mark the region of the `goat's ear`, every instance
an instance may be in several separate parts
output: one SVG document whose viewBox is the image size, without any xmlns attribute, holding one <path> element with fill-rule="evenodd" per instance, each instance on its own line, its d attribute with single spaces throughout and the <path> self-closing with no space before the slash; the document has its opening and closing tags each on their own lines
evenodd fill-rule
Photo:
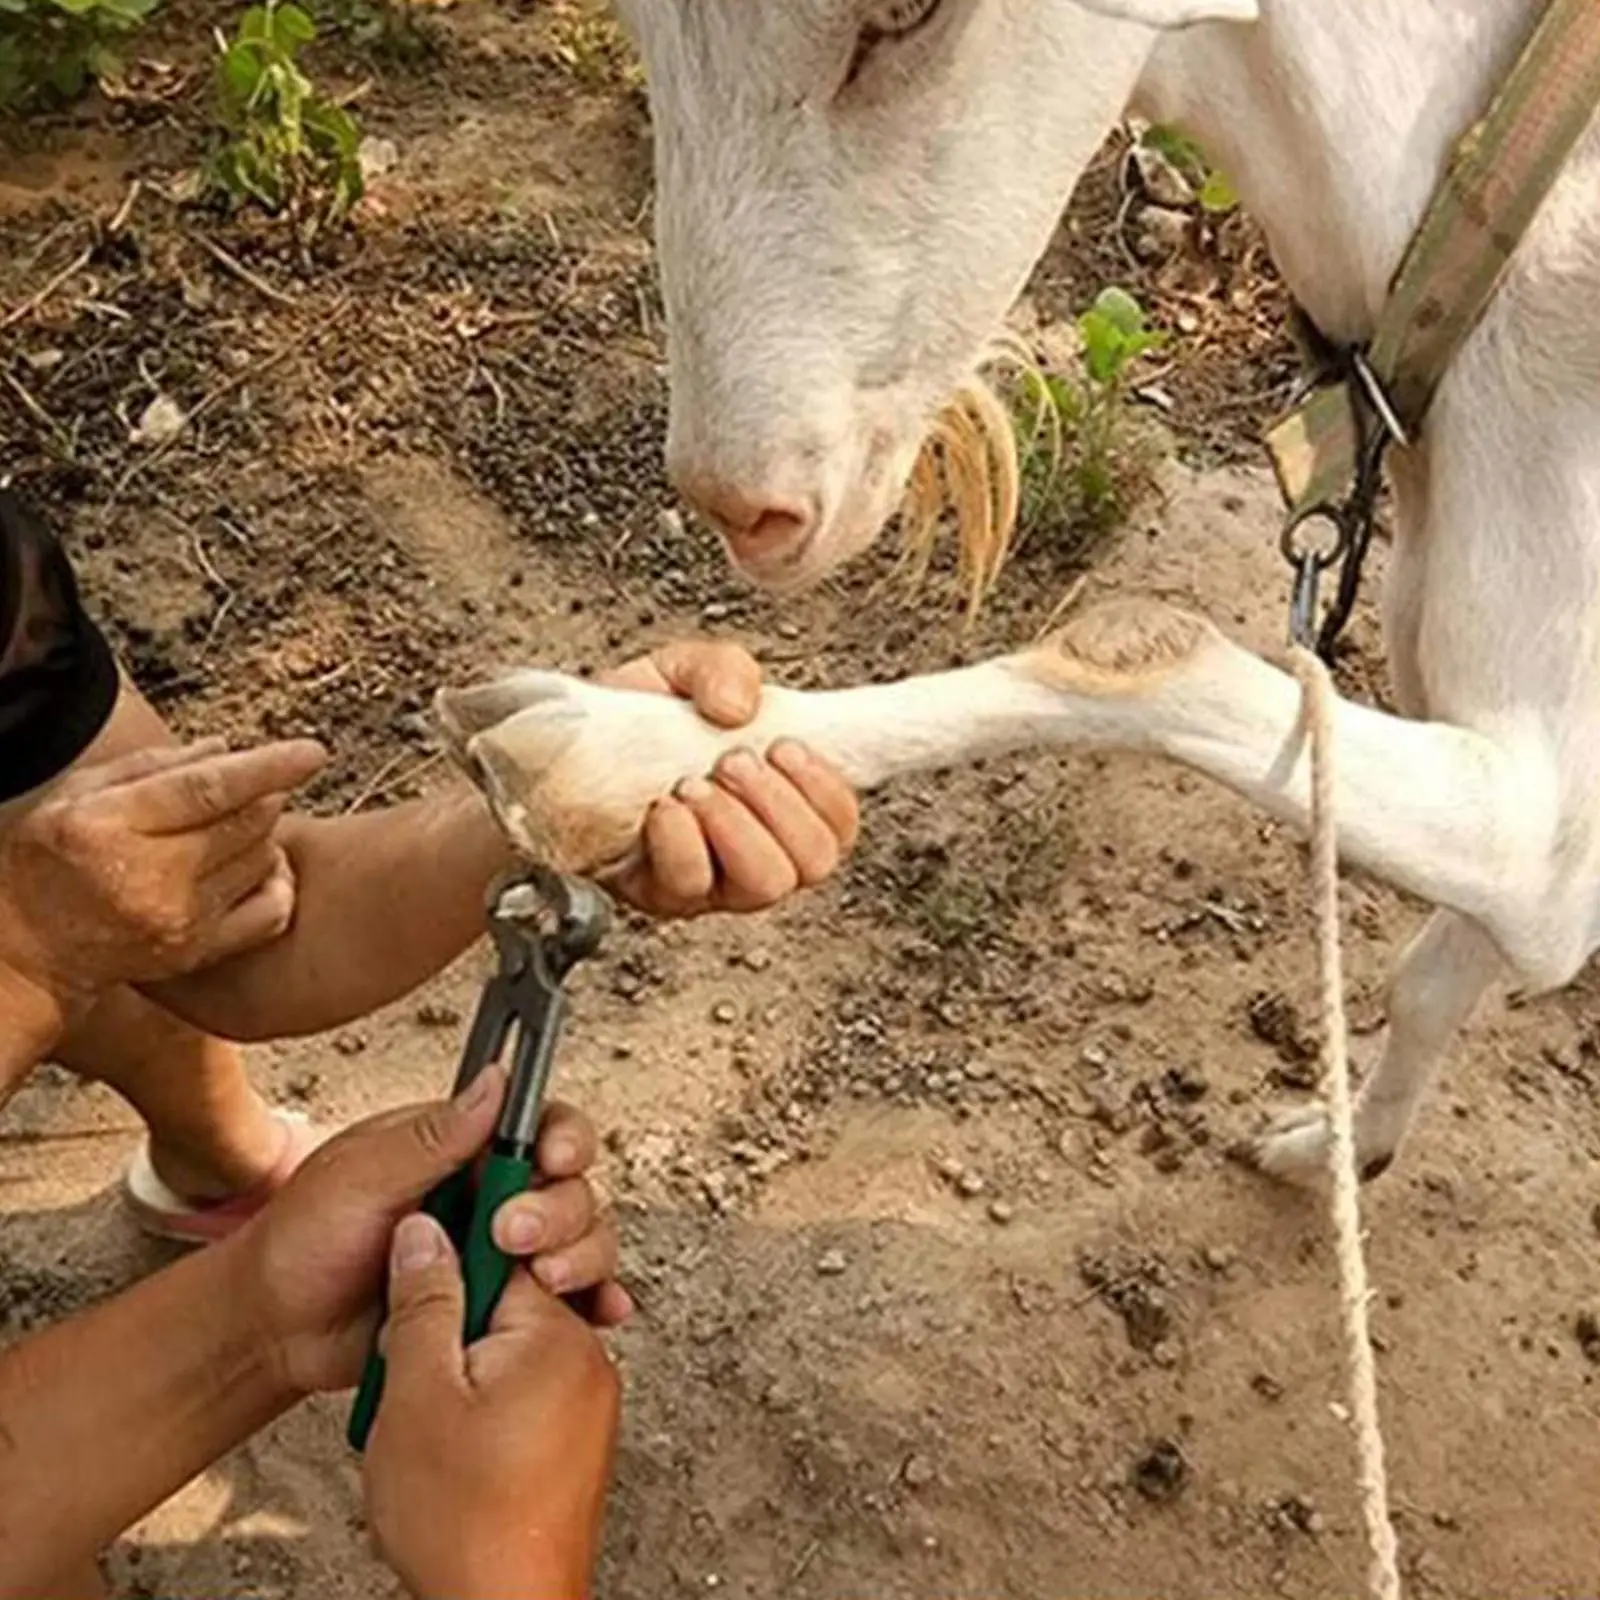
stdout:
<svg viewBox="0 0 1600 1600">
<path fill-rule="evenodd" d="M 1259 16 L 1259 0 L 1075 0 L 1082 8 L 1113 19 L 1134 22 L 1162 31 L 1178 29 L 1209 21 L 1255 22 Z"/>
</svg>

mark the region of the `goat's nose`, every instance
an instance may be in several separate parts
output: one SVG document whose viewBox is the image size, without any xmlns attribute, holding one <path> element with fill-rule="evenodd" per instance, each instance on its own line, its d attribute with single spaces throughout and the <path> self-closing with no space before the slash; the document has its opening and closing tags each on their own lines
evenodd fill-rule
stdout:
<svg viewBox="0 0 1600 1600">
<path fill-rule="evenodd" d="M 802 499 L 773 493 L 755 493 L 731 482 L 694 474 L 683 474 L 678 485 L 687 502 L 724 537 L 736 561 L 755 568 L 778 565 L 799 551 L 814 530 L 815 512 Z"/>
</svg>

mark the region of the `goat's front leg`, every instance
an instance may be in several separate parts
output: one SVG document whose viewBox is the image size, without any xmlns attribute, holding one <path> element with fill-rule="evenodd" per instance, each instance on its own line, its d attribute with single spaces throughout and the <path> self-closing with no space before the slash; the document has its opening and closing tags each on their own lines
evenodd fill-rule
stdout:
<svg viewBox="0 0 1600 1600">
<path fill-rule="evenodd" d="M 1309 750 L 1300 724 L 1300 689 L 1288 674 L 1229 642 L 1203 620 L 1155 602 L 1125 600 L 1093 610 L 1032 649 L 975 667 L 879 686 L 810 694 L 769 689 L 755 723 L 733 733 L 711 728 L 680 701 L 599 687 L 551 674 L 527 672 L 480 689 L 441 695 L 439 715 L 459 760 L 476 773 L 513 840 L 530 856 L 581 871 L 624 856 L 634 843 L 649 802 L 740 744 L 763 750 L 784 737 L 803 740 L 863 788 L 904 773 L 1032 746 L 1081 745 L 1162 753 L 1210 775 L 1303 831 L 1309 822 Z M 1539 906 L 1554 812 L 1536 765 L 1512 775 L 1510 757 L 1492 741 L 1462 728 L 1406 721 L 1340 701 L 1337 705 L 1339 846 L 1343 858 L 1412 893 L 1483 923 L 1526 974 L 1547 954 L 1525 931 L 1523 908 Z"/>
<path fill-rule="evenodd" d="M 1477 925 L 1453 912 L 1436 913 L 1406 951 L 1391 980 L 1386 998 L 1386 1028 L 1375 1067 L 1362 1086 L 1355 1107 L 1355 1142 L 1358 1165 L 1364 1179 L 1372 1180 L 1388 1169 L 1409 1128 L 1438 1059 L 1503 967 L 1495 946 Z M 1285 1114 L 1255 1144 L 1256 1163 L 1271 1176 L 1313 1185 L 1326 1177 L 1331 1134 L 1325 1108 L 1316 1103 Z"/>
</svg>

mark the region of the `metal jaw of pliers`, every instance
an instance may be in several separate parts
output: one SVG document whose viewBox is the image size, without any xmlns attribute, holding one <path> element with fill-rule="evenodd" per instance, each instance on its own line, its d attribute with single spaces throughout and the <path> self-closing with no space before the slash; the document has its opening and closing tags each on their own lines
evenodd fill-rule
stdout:
<svg viewBox="0 0 1600 1600">
<path fill-rule="evenodd" d="M 461 1258 L 466 1293 L 465 1340 L 469 1343 L 483 1336 L 510 1275 L 511 1263 L 493 1242 L 492 1224 L 501 1204 L 528 1188 L 536 1169 L 536 1140 L 555 1049 L 568 1006 L 563 984 L 575 965 L 598 950 L 610 925 L 610 905 L 603 893 L 589 882 L 540 871 L 499 880 L 489 892 L 488 923 L 498 956 L 497 970 L 485 983 L 462 1055 L 453 1093 L 462 1094 L 488 1067 L 500 1063 L 514 1034 L 509 1079 L 489 1151 L 480 1167 L 458 1170 L 427 1195 L 422 1208 L 442 1225 Z M 362 1450 L 374 1421 L 384 1382 L 383 1358 L 374 1349 L 364 1373 L 346 1435 L 354 1448 Z"/>
<path fill-rule="evenodd" d="M 610 904 L 595 884 L 543 871 L 499 880 L 489 894 L 488 926 L 498 954 L 498 970 L 486 981 L 462 1056 L 453 1092 L 462 1093 L 487 1067 L 501 1061 L 513 1030 L 517 1035 L 505 1108 L 532 1114 L 536 1124 L 566 1006 L 562 985 L 575 964 L 596 953 L 610 928 Z M 525 1130 L 508 1127 L 504 1113 L 495 1138 Z"/>
</svg>

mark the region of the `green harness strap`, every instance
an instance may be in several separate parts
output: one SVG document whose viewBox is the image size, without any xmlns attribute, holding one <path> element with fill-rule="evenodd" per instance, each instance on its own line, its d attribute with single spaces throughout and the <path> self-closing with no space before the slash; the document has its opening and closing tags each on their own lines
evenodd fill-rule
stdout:
<svg viewBox="0 0 1600 1600">
<path fill-rule="evenodd" d="M 1405 256 L 1365 357 L 1365 365 L 1399 428 L 1387 431 L 1397 444 L 1417 438 L 1435 393 L 1454 358 L 1478 325 L 1525 234 L 1600 106 L 1600 0 L 1552 0 L 1487 114 L 1460 141 L 1439 189 Z M 1290 531 L 1310 515 L 1347 512 L 1347 499 L 1358 491 L 1366 440 L 1383 419 L 1356 383 L 1345 378 L 1318 387 L 1268 434 L 1266 441 L 1290 515 Z"/>
</svg>

